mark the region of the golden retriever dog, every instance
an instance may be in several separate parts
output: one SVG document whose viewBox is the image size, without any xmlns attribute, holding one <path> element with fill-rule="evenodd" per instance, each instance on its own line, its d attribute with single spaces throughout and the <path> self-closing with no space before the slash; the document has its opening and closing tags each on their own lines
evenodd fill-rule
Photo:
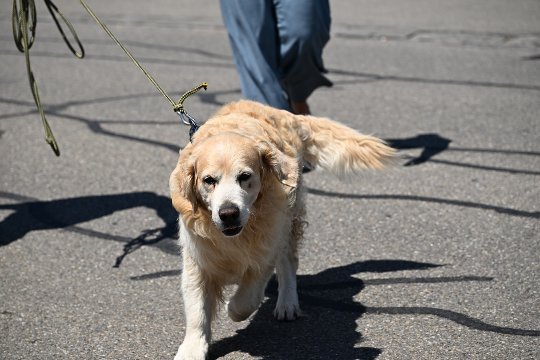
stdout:
<svg viewBox="0 0 540 360">
<path fill-rule="evenodd" d="M 180 153 L 179 160 L 170 178 L 170 188 L 173 205 L 180 215 L 179 234 L 183 257 L 182 290 L 185 309 L 186 333 L 175 359 L 205 359 L 211 338 L 211 322 L 220 303 L 224 302 L 223 293 L 224 286 L 237 284 L 236 291 L 227 304 L 228 314 L 233 321 L 243 321 L 257 310 L 264 296 L 265 287 L 275 270 L 278 283 L 278 299 L 273 315 L 279 320 L 293 320 L 301 314 L 297 293 L 296 274 L 298 265 L 297 246 L 302 237 L 305 212 L 304 189 L 302 183 L 302 165 L 308 163 L 314 167 L 319 167 L 338 175 L 343 175 L 367 168 L 381 168 L 394 157 L 395 152 L 380 139 L 360 134 L 352 129 L 328 119 L 311 116 L 296 115 L 251 101 L 238 101 L 224 106 L 195 133 L 192 140 Z"/>
</svg>

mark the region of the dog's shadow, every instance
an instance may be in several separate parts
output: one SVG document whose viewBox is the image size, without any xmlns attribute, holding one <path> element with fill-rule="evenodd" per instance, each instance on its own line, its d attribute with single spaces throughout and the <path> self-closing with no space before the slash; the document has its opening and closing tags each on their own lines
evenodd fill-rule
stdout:
<svg viewBox="0 0 540 360">
<path fill-rule="evenodd" d="M 367 308 L 353 299 L 365 286 L 365 282 L 351 275 L 363 272 L 386 272 L 404 270 L 428 269 L 440 265 L 399 260 L 380 260 L 376 261 L 357 262 L 352 264 L 323 271 L 315 275 L 303 275 L 298 277 L 298 286 L 301 307 L 305 316 L 293 322 L 279 322 L 274 319 L 272 313 L 277 298 L 277 284 L 275 280 L 271 280 L 266 290 L 267 298 L 245 328 L 237 331 L 234 336 L 219 340 L 210 346 L 210 359 L 216 359 L 235 351 L 239 351 L 265 359 L 374 359 L 382 352 L 378 348 L 357 346 L 361 339 L 361 333 L 357 331 L 356 321 L 365 313 Z"/>
</svg>

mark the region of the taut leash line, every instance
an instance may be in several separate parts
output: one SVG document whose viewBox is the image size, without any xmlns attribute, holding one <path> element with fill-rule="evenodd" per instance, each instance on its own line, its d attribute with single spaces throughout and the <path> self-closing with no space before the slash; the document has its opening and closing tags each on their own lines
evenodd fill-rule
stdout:
<svg viewBox="0 0 540 360">
<path fill-rule="evenodd" d="M 135 58 L 131 53 L 116 37 L 98 17 L 86 3 L 84 0 L 80 0 L 80 2 L 85 9 L 89 14 L 97 23 L 109 36 L 125 53 L 131 60 L 157 89 L 170 103 L 173 107 L 173 111 L 179 115 L 183 123 L 190 126 L 189 138 L 191 142 L 193 134 L 198 130 L 199 126 L 195 120 L 184 110 L 183 102 L 190 96 L 202 89 L 206 90 L 208 86 L 207 82 L 202 83 L 198 86 L 188 91 L 181 96 L 177 103 L 172 100 L 172 99 L 151 75 Z"/>
</svg>

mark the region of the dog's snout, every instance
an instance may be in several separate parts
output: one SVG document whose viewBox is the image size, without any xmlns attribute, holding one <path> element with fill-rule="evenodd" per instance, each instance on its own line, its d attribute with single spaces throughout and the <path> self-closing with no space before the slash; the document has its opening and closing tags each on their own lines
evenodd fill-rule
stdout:
<svg viewBox="0 0 540 360">
<path fill-rule="evenodd" d="M 219 218 L 224 222 L 231 222 L 235 221 L 239 218 L 240 214 L 240 212 L 239 208 L 235 205 L 230 205 L 220 209 L 218 213 L 219 214 Z"/>
</svg>

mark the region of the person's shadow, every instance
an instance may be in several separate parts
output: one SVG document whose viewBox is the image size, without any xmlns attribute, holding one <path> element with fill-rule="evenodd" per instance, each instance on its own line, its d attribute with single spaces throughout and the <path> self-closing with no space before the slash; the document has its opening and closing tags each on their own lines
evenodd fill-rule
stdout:
<svg viewBox="0 0 540 360">
<path fill-rule="evenodd" d="M 295 359 L 335 359 L 350 360 L 354 359 L 369 360 L 376 359 L 382 350 L 377 348 L 360 346 L 362 334 L 357 331 L 357 320 L 365 314 L 384 315 L 434 316 L 474 330 L 508 335 L 540 337 L 540 330 L 514 328 L 490 324 L 457 311 L 433 307 L 406 306 L 390 307 L 365 306 L 358 302 L 354 301 L 354 297 L 366 286 L 397 284 L 432 284 L 468 282 L 488 282 L 494 279 L 490 277 L 473 276 L 419 277 L 394 277 L 362 280 L 352 275 L 364 272 L 375 272 L 379 273 L 408 270 L 424 270 L 442 265 L 402 260 L 374 260 L 354 263 L 326 270 L 314 275 L 299 275 L 298 280 L 298 289 L 300 304 L 305 316 L 293 322 L 279 322 L 274 319 L 272 313 L 275 306 L 277 294 L 277 282 L 272 278 L 266 289 L 267 298 L 245 328 L 237 331 L 235 335 L 217 341 L 210 346 L 210 359 L 216 359 L 232 352 L 239 351 L 268 360 Z"/>
<path fill-rule="evenodd" d="M 451 140 L 434 133 L 428 133 L 426 134 L 421 134 L 414 137 L 401 139 L 386 139 L 387 143 L 392 147 L 399 150 L 422 149 L 421 153 L 418 157 L 409 159 L 409 161 L 403 166 L 412 166 L 421 164 L 430 160 L 434 156 L 448 149 Z"/>
<path fill-rule="evenodd" d="M 432 268 L 440 265 L 399 260 L 377 260 L 356 263 L 323 271 L 315 275 L 302 275 L 298 277 L 298 283 L 300 303 L 304 316 L 293 322 L 279 322 L 274 319 L 272 313 L 275 306 L 277 294 L 277 282 L 272 278 L 266 290 L 267 299 L 263 303 L 256 314 L 249 320 L 249 325 L 231 337 L 219 340 L 210 346 L 210 359 L 215 359 L 235 351 L 241 351 L 255 357 L 266 359 L 352 359 L 374 359 L 381 353 L 381 349 L 357 346 L 362 336 L 356 331 L 357 325 L 356 321 L 367 311 L 365 306 L 352 300 L 365 286 L 364 282 L 351 275 L 363 272 L 384 272 Z"/>
<path fill-rule="evenodd" d="M 14 211 L 0 222 L 0 247 L 5 246 L 22 238 L 30 232 L 39 230 L 62 229 L 79 233 L 95 238 L 118 241 L 125 243 L 123 253 L 117 257 L 114 267 L 119 267 L 123 259 L 129 254 L 143 246 L 154 246 L 165 252 L 178 255 L 179 251 L 172 239 L 176 239 L 178 215 L 172 206 L 170 198 L 147 191 L 102 195 L 94 195 L 44 201 L 36 200 L 22 202 L 14 204 L 0 204 L 0 210 L 9 210 Z M 140 235 L 135 238 L 129 238 L 80 227 L 80 224 L 111 215 L 116 212 L 132 209 L 139 207 L 153 209 L 165 225 L 159 228 L 142 230 Z M 15 194 L 0 192 L 0 198 L 23 198 Z"/>
</svg>

